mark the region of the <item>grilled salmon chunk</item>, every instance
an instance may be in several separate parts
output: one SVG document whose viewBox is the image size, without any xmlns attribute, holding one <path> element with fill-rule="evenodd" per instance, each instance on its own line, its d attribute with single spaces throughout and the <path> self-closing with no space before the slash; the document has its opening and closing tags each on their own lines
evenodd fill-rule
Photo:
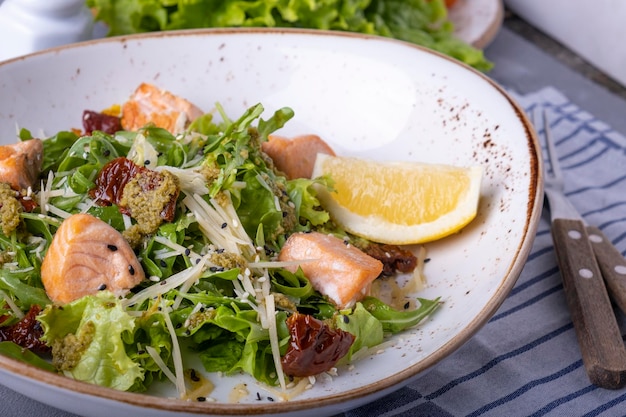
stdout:
<svg viewBox="0 0 626 417">
<path fill-rule="evenodd" d="M 43 142 L 39 139 L 31 139 L 29 140 L 9 145 L 0 146 L 0 182 L 9 183 L 14 190 L 21 191 L 34 186 L 37 180 L 41 170 L 43 161 Z"/>
<path fill-rule="evenodd" d="M 182 133 L 189 123 L 203 114 L 202 110 L 187 100 L 147 83 L 142 83 L 135 91 L 128 101 L 123 104 L 122 111 L 121 125 L 126 130 L 135 131 L 151 123 L 156 126 L 163 128 L 174 134 Z"/>
<path fill-rule="evenodd" d="M 285 174 L 288 179 L 303 178 L 311 178 L 316 158 L 318 153 L 322 153 L 335 156 L 333 149 L 323 140 L 318 135 L 304 135 L 295 137 L 292 139 L 285 138 L 280 136 L 270 135 L 267 142 L 262 143 L 262 149 L 273 161 L 276 168 Z"/>
<path fill-rule="evenodd" d="M 52 301 L 63 304 L 102 290 L 108 290 L 118 296 L 124 296 L 145 278 L 144 272 L 134 252 L 119 232 L 105 222 L 88 214 L 76 214 L 65 219 L 57 231 L 45 256 L 41 268 L 41 278 L 47 294 Z"/>
<path fill-rule="evenodd" d="M 343 240 L 333 236 L 316 232 L 309 233 L 297 233 L 290 236 L 278 255 L 278 261 L 303 261 L 286 267 L 290 271 L 294 272 L 300 267 L 315 289 L 328 297 L 340 308 L 348 308 L 369 293 L 370 285 L 381 273 L 383 268 L 382 263 L 366 254 L 356 247 L 346 244 Z"/>
</svg>

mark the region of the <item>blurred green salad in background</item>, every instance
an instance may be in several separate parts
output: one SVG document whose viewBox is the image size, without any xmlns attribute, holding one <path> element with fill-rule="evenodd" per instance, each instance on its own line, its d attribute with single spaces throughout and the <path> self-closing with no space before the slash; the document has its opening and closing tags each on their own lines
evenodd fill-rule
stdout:
<svg viewBox="0 0 626 417">
<path fill-rule="evenodd" d="M 481 71 L 489 71 L 493 64 L 485 58 L 482 51 L 455 37 L 453 24 L 448 18 L 448 12 L 444 0 L 122 0 L 86 0 L 87 5 L 93 9 L 96 21 L 101 21 L 109 28 L 108 36 L 167 30 L 218 27 L 290 27 L 348 31 L 390 37 L 424 46 L 451 56 Z"/>
</svg>

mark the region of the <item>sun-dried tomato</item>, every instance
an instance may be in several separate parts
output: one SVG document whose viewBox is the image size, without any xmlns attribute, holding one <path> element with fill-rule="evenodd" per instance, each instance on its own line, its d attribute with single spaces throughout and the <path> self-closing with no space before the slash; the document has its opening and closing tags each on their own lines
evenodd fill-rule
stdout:
<svg viewBox="0 0 626 417">
<path fill-rule="evenodd" d="M 118 205 L 122 197 L 123 190 L 127 183 L 131 180 L 143 169 L 148 168 L 138 166 L 132 161 L 124 157 L 119 157 L 110 161 L 102 168 L 95 181 L 96 187 L 89 191 L 90 196 L 96 200 L 97 204 L 102 205 L 109 205 L 114 204 Z M 124 214 L 129 214 L 122 208 L 120 208 Z"/>
<path fill-rule="evenodd" d="M 109 205 L 114 204 L 119 206 L 120 211 L 124 214 L 131 216 L 134 215 L 128 207 L 120 204 L 126 185 L 138 175 L 142 176 L 140 183 L 143 188 L 143 191 L 148 192 L 157 189 L 164 180 L 164 174 L 136 164 L 132 161 L 124 157 L 119 157 L 110 161 L 102 168 L 95 181 L 96 186 L 88 192 L 90 197 L 94 198 L 99 205 Z M 166 221 L 172 221 L 175 215 L 176 203 L 179 189 L 171 197 L 160 213 L 161 218 Z"/>
<path fill-rule="evenodd" d="M 38 206 L 37 202 L 30 197 L 26 198 L 27 197 L 21 194 L 17 197 L 24 211 L 29 213 L 34 211 L 34 209 Z"/>
<path fill-rule="evenodd" d="M 355 339 L 354 335 L 340 329 L 333 329 L 323 322 L 309 315 L 295 313 L 286 320 L 290 334 L 290 340 L 287 352 L 281 359 L 283 370 L 288 376 L 303 377 L 315 375 L 329 370 L 343 357 L 347 354 Z"/>
<path fill-rule="evenodd" d="M 11 341 L 24 348 L 29 349 L 37 353 L 44 353 L 49 351 L 50 349 L 45 343 L 40 340 L 43 335 L 43 328 L 36 318 L 42 309 L 37 305 L 33 305 L 22 319 L 13 325 L 5 327 L 0 327 L 0 341 Z"/>
<path fill-rule="evenodd" d="M 383 263 L 383 267 L 382 276 L 389 276 L 393 275 L 397 272 L 406 273 L 412 272 L 417 267 L 417 257 L 411 252 L 396 245 L 370 243 L 362 250 L 367 254 Z"/>
<path fill-rule="evenodd" d="M 113 134 L 121 130 L 122 130 L 121 121 L 120 117 L 109 115 L 88 110 L 83 111 L 83 127 L 85 134 L 90 135 L 94 131 L 98 130 L 109 134 Z"/>
</svg>

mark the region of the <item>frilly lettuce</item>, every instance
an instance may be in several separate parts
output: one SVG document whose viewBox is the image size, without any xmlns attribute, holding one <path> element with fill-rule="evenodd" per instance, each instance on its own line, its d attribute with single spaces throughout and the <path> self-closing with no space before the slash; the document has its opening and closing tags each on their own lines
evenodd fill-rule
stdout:
<svg viewBox="0 0 626 417">
<path fill-rule="evenodd" d="M 135 384 L 135 379 L 143 379 L 143 369 L 127 355 L 122 336 L 124 332 L 132 332 L 134 328 L 134 319 L 122 307 L 119 300 L 111 293 L 104 291 L 92 296 L 84 297 L 63 306 L 49 305 L 38 318 L 45 331 L 43 340 L 53 347 L 55 366 L 75 379 L 125 391 Z"/>
<path fill-rule="evenodd" d="M 109 36 L 164 30 L 213 27 L 293 27 L 348 31 L 392 37 L 428 47 L 454 57 L 480 70 L 489 70 L 493 65 L 483 57 L 483 53 L 455 37 L 453 25 L 448 19 L 444 0 L 208 0 L 87 0 L 87 5 L 96 10 L 96 19 L 106 23 Z"/>
</svg>

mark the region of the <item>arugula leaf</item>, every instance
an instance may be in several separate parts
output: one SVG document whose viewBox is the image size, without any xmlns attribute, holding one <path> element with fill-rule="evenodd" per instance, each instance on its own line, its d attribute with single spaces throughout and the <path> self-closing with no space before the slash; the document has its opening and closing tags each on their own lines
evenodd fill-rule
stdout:
<svg viewBox="0 0 626 417">
<path fill-rule="evenodd" d="M 373 297 L 366 297 L 361 302 L 366 310 L 379 320 L 383 327 L 384 331 L 393 333 L 397 333 L 401 331 L 417 324 L 434 312 L 440 304 L 440 297 L 433 300 L 418 298 L 420 305 L 418 309 L 407 311 L 396 310 L 378 299 Z"/>
<path fill-rule="evenodd" d="M 2 341 L 0 344 L 0 354 L 37 367 L 52 372 L 56 372 L 56 368 L 52 365 L 29 350 L 22 347 L 10 341 Z"/>
<path fill-rule="evenodd" d="M 294 298 L 298 300 L 298 302 L 304 301 L 314 294 L 315 290 L 310 282 L 304 275 L 302 269 L 298 266 L 298 270 L 294 273 L 282 268 L 270 272 L 272 279 L 272 283 L 275 289 L 281 293 Z"/>
<path fill-rule="evenodd" d="M 43 142 L 43 156 L 42 173 L 45 174 L 50 171 L 57 171 L 60 164 L 66 157 L 73 144 L 78 140 L 79 136 L 72 132 L 60 132 L 44 141 Z"/>
<path fill-rule="evenodd" d="M 209 196 L 214 197 L 222 191 L 230 191 L 235 208 L 245 230 L 257 244 L 262 245 L 266 243 L 274 247 L 279 247 L 281 237 L 295 229 L 297 225 L 293 207 L 288 204 L 285 178 L 277 175 L 268 167 L 267 156 L 261 151 L 261 144 L 267 140 L 267 135 L 280 128 L 293 116 L 293 111 L 288 108 L 278 109 L 267 121 L 260 118 L 264 110 L 262 104 L 256 104 L 245 111 L 239 119 L 232 121 L 225 117 L 223 132 L 208 139 L 204 150 L 205 156 L 204 165 L 219 168 L 219 174 L 209 187 Z M 260 129 L 252 126 L 256 120 Z M 240 187 L 243 182 L 246 187 Z"/>
<path fill-rule="evenodd" d="M 44 306 L 50 303 L 50 301 L 45 292 L 41 286 L 33 286 L 32 283 L 28 283 L 28 278 L 34 274 L 30 273 L 24 274 L 12 273 L 4 269 L 0 269 L 0 289 L 5 290 L 12 294 L 17 298 L 16 302 L 22 310 L 27 311 L 31 305 L 35 305 Z"/>
</svg>

